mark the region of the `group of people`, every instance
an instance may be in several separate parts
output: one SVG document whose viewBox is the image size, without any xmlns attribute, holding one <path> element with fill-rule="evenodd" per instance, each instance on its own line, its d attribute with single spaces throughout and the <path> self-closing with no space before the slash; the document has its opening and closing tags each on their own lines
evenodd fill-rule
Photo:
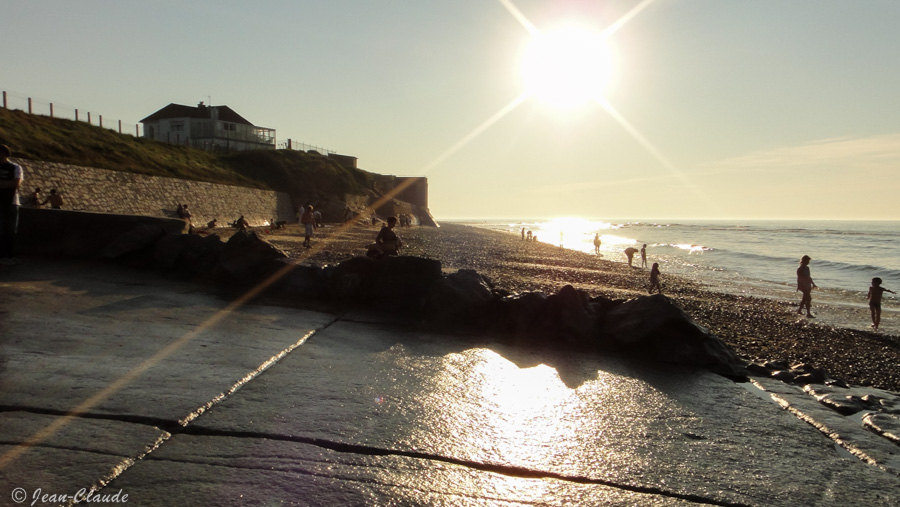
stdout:
<svg viewBox="0 0 900 507">
<path fill-rule="evenodd" d="M 525 228 L 522 228 L 521 232 L 523 240 L 531 242 L 532 241 L 537 242 L 538 238 L 536 234 L 534 234 L 531 230 L 527 230 L 527 233 Z"/>
<path fill-rule="evenodd" d="M 811 311 L 812 289 L 818 288 L 811 277 L 809 265 L 811 258 L 807 255 L 801 256 L 800 265 L 797 270 L 797 291 L 800 291 L 802 295 L 797 314 L 803 314 L 805 308 L 807 318 L 815 318 Z M 883 280 L 879 277 L 874 277 L 871 282 L 867 295 L 872 323 L 871 327 L 877 331 L 880 325 L 882 305 L 882 300 L 884 292 L 895 294 L 897 293 L 882 286 Z"/>
<path fill-rule="evenodd" d="M 49 203 L 52 209 L 62 209 L 63 201 L 61 194 L 54 187 L 50 192 L 46 199 L 42 199 L 42 189 L 38 187 L 32 193 L 31 197 L 32 207 L 39 208 Z"/>
</svg>

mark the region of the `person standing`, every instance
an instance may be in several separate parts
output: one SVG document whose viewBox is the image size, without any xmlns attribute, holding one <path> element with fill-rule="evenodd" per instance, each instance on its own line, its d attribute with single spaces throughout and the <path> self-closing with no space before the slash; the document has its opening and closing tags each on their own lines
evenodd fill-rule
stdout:
<svg viewBox="0 0 900 507">
<path fill-rule="evenodd" d="M 655 289 L 661 295 L 660 276 L 660 271 L 658 263 L 653 263 L 652 268 L 650 272 L 650 281 L 649 292 L 651 295 Z"/>
<path fill-rule="evenodd" d="M 305 238 L 303 246 L 307 248 L 311 247 L 310 241 L 315 223 L 314 209 L 312 205 L 308 205 L 306 210 L 300 218 L 300 223 L 305 227 Z"/>
<path fill-rule="evenodd" d="M 595 254 L 600 254 L 601 238 L 600 240 L 599 233 L 595 233 L 594 240 L 593 238 L 593 243 L 595 251 Z"/>
<path fill-rule="evenodd" d="M 23 179 L 23 172 L 20 165 L 8 161 L 12 154 L 10 148 L 5 145 L 0 145 L 0 265 L 14 265 L 20 262 L 14 255 L 15 251 L 15 236 L 17 232 L 20 204 L 18 190 Z"/>
<path fill-rule="evenodd" d="M 641 259 L 641 267 L 646 269 L 647 265 L 647 255 L 646 251 L 647 245 L 643 244 L 642 248 L 640 249 Z"/>
<path fill-rule="evenodd" d="M 810 275 L 809 263 L 811 259 L 808 255 L 804 255 L 801 259 L 800 265 L 797 270 L 797 290 L 802 292 L 802 296 L 797 313 L 801 315 L 805 306 L 806 310 L 806 316 L 809 318 L 815 318 L 811 313 L 811 293 L 812 289 L 817 287 Z"/>
<path fill-rule="evenodd" d="M 882 282 L 882 278 L 876 277 L 872 279 L 872 284 L 868 291 L 867 298 L 869 301 L 870 310 L 873 324 L 872 327 L 876 332 L 880 324 L 881 306 L 882 297 L 884 292 L 889 292 L 893 294 L 897 293 L 881 286 Z"/>
</svg>

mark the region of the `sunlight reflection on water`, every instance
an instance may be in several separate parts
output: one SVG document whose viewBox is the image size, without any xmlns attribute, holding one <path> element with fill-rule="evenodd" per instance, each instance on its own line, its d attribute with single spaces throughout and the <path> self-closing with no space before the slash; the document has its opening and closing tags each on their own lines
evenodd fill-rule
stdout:
<svg viewBox="0 0 900 507">
<path fill-rule="evenodd" d="M 409 433 L 398 437 L 404 447 L 480 463 L 520 467 L 577 476 L 600 477 L 609 480 L 624 479 L 650 467 L 656 451 L 645 444 L 646 435 L 666 429 L 657 425 L 659 413 L 675 409 L 673 401 L 643 380 L 596 370 L 581 372 L 576 384 L 567 385 L 556 368 L 543 364 L 520 366 L 494 351 L 484 348 L 473 348 L 436 357 L 409 356 L 405 347 L 393 347 L 382 354 L 395 374 L 392 381 L 397 394 L 388 398 L 403 399 L 406 389 L 416 391 L 402 402 L 381 406 L 416 424 L 404 425 Z M 542 498 L 548 485 L 541 481 L 503 477 L 496 486 L 504 489 L 514 485 L 522 498 Z M 484 477 L 473 477 L 471 483 L 457 485 L 463 490 L 483 489 L 484 497 L 490 499 L 493 484 L 484 483 Z"/>
</svg>

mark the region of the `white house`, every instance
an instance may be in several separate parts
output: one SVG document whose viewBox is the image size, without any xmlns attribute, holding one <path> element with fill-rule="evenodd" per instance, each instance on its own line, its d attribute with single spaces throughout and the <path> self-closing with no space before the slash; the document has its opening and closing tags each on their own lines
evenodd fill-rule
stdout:
<svg viewBox="0 0 900 507">
<path fill-rule="evenodd" d="M 189 145 L 198 148 L 212 150 L 226 150 L 275 149 L 276 143 L 275 130 L 254 125 L 227 106 L 208 106 L 201 102 L 195 107 L 171 103 L 142 120 L 144 137 L 165 143 Z"/>
</svg>

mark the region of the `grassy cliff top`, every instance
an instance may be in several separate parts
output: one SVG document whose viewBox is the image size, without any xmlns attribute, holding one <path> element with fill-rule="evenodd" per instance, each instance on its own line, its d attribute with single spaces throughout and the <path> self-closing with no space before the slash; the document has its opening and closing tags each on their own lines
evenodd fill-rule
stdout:
<svg viewBox="0 0 900 507">
<path fill-rule="evenodd" d="M 123 134 L 83 122 L 55 118 L 0 108 L 0 144 L 9 145 L 15 158 L 62 163 L 127 172 L 265 189 L 286 192 L 293 196 L 311 197 L 324 195 L 365 194 L 372 188 L 372 174 L 356 169 L 346 168 L 324 155 L 288 150 L 258 150 L 225 154 L 208 152 L 184 146 L 167 144 Z"/>
</svg>

